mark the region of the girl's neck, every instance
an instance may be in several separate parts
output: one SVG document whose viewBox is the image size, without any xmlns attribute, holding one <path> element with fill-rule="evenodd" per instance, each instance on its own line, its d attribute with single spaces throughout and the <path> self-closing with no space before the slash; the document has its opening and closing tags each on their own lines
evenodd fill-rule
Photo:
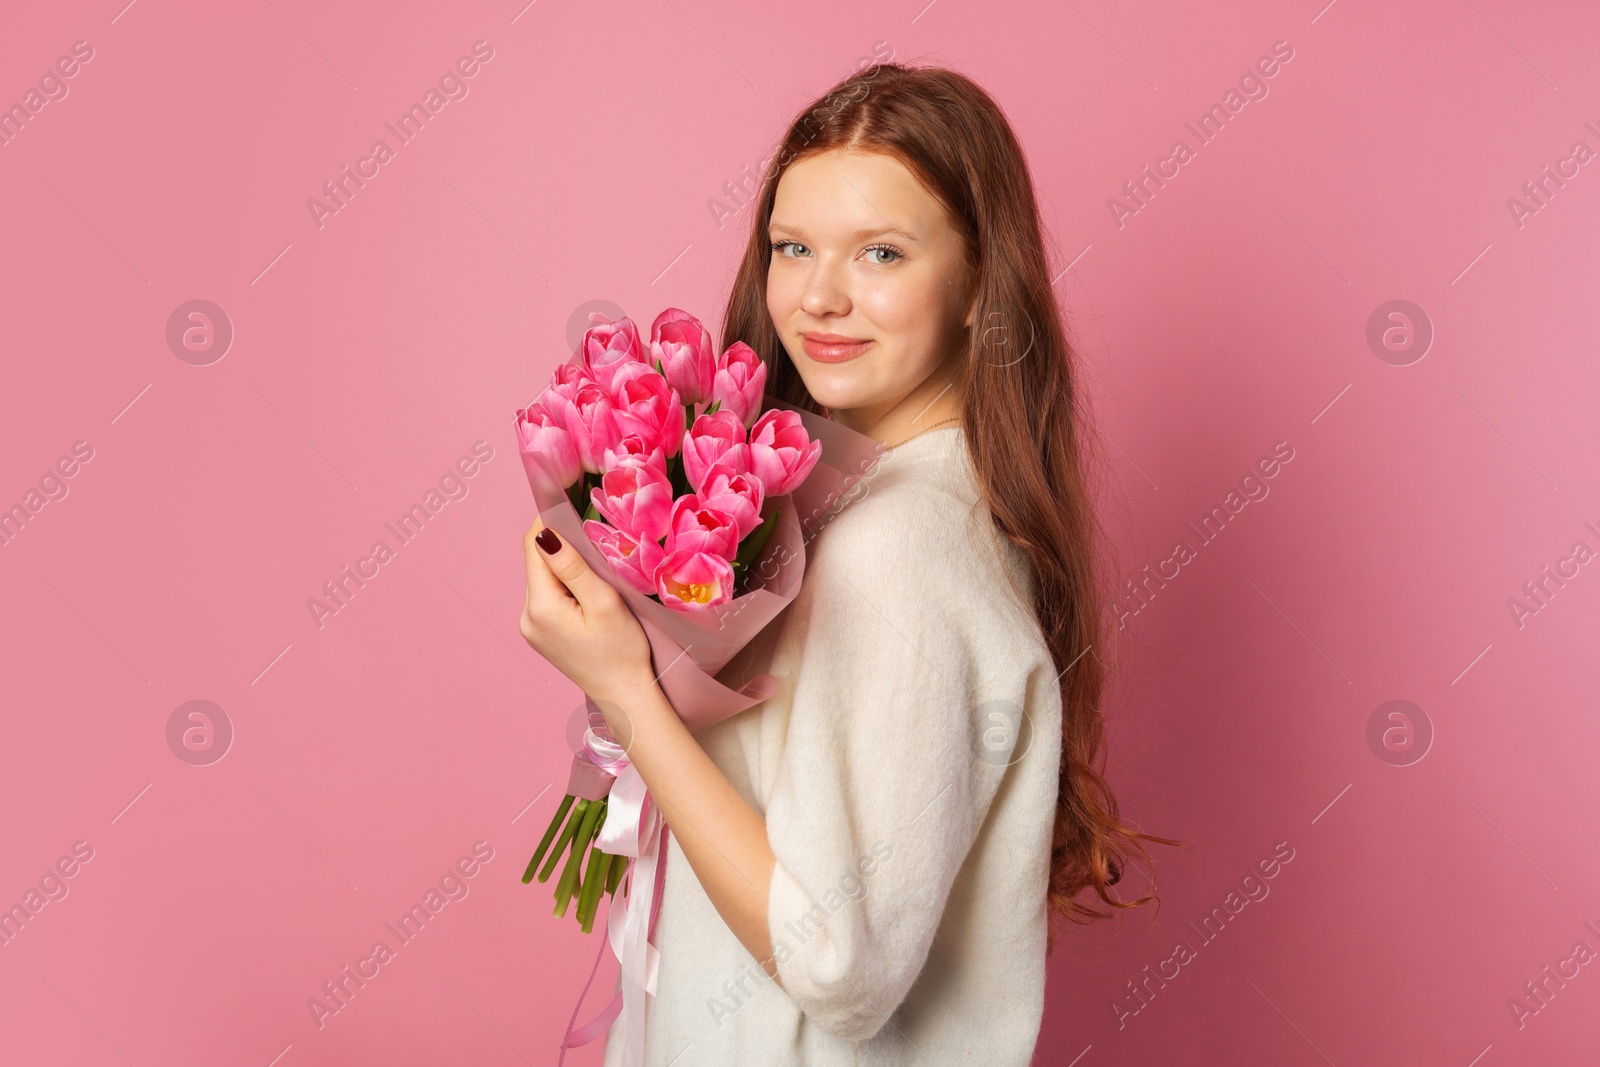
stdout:
<svg viewBox="0 0 1600 1067">
<path fill-rule="evenodd" d="M 885 444 L 893 445 L 936 426 L 956 425 L 962 412 L 962 395 L 946 376 L 936 373 L 903 397 L 876 405 L 849 409 L 833 409 L 830 414 L 834 421 Z"/>
</svg>

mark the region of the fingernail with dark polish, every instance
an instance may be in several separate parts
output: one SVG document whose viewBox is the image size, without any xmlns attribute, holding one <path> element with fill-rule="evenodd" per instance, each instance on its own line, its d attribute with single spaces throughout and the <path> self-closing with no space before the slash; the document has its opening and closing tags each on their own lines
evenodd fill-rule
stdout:
<svg viewBox="0 0 1600 1067">
<path fill-rule="evenodd" d="M 553 529 L 546 527 L 537 534 L 535 539 L 541 550 L 547 554 L 552 555 L 559 551 L 561 547 L 560 539 Z"/>
</svg>

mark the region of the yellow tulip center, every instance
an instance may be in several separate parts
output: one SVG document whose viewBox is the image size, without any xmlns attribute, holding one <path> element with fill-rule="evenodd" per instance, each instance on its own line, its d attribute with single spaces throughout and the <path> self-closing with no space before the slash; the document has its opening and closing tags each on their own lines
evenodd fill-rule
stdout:
<svg viewBox="0 0 1600 1067">
<path fill-rule="evenodd" d="M 715 585 L 711 583 L 674 583 L 672 585 L 672 592 L 678 599 L 688 602 L 703 604 L 707 603 L 714 593 Z"/>
</svg>

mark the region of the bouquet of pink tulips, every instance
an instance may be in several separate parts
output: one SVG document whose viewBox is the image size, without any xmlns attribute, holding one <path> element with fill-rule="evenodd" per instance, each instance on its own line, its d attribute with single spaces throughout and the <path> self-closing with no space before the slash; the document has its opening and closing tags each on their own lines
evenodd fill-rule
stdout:
<svg viewBox="0 0 1600 1067">
<path fill-rule="evenodd" d="M 726 629 L 736 599 L 765 583 L 799 552 L 798 525 L 782 506 L 815 467 L 823 446 L 809 435 L 800 411 L 763 407 L 767 368 L 758 355 L 741 341 L 716 354 L 710 334 L 694 316 L 669 308 L 654 320 L 647 346 L 629 318 L 590 327 L 574 360 L 558 367 L 541 396 L 515 416 L 519 445 L 537 492 L 559 486 L 582 523 L 582 531 L 610 568 L 595 568 L 618 587 L 647 628 L 657 660 L 673 648 L 710 650 L 697 669 L 709 676 L 742 640 L 701 635 Z M 567 794 L 521 879 L 547 881 L 564 852 L 568 857 L 555 888 L 555 915 L 564 916 L 573 897 L 581 930 L 589 933 L 602 892 L 615 894 L 628 858 L 592 847 L 605 827 L 608 788 L 627 762 L 591 704 L 588 725 Z M 745 641 L 794 593 L 792 580 L 758 616 L 742 620 Z M 662 610 L 694 617 L 692 636 L 667 643 L 672 621 L 658 615 Z M 782 549 L 775 564 L 757 567 L 769 545 Z M 789 526 L 775 544 L 772 535 L 787 518 Z M 692 712 L 674 702 L 687 722 Z"/>
</svg>

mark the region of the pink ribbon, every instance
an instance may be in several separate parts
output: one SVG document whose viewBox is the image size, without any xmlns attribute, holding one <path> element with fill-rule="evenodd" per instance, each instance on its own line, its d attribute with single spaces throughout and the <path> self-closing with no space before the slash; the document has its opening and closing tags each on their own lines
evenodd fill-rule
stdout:
<svg viewBox="0 0 1600 1067">
<path fill-rule="evenodd" d="M 563 1064 L 566 1049 L 591 1042 L 606 1032 L 620 1013 L 623 1020 L 624 1067 L 644 1067 L 648 999 L 656 995 L 659 952 L 653 942 L 664 888 L 665 868 L 664 846 L 669 832 L 643 781 L 618 744 L 590 727 L 585 733 L 582 749 L 575 755 L 569 781 L 569 794 L 587 799 L 607 798 L 606 818 L 592 845 L 605 853 L 630 857 L 620 900 L 614 894 L 608 907 L 607 944 L 603 944 L 573 1013 L 557 1064 Z M 608 943 L 619 962 L 621 990 L 601 1012 L 581 1027 L 573 1026 Z M 599 710 L 592 709 L 591 724 Z"/>
<path fill-rule="evenodd" d="M 591 724 L 585 732 L 580 750 L 574 756 L 567 791 L 568 795 L 592 801 L 607 797 L 617 776 L 631 764 L 621 747 L 610 736 L 608 731 L 597 733 L 593 722 L 600 717 L 597 710 L 591 717 Z M 608 806 L 608 823 L 610 818 Z"/>
</svg>

